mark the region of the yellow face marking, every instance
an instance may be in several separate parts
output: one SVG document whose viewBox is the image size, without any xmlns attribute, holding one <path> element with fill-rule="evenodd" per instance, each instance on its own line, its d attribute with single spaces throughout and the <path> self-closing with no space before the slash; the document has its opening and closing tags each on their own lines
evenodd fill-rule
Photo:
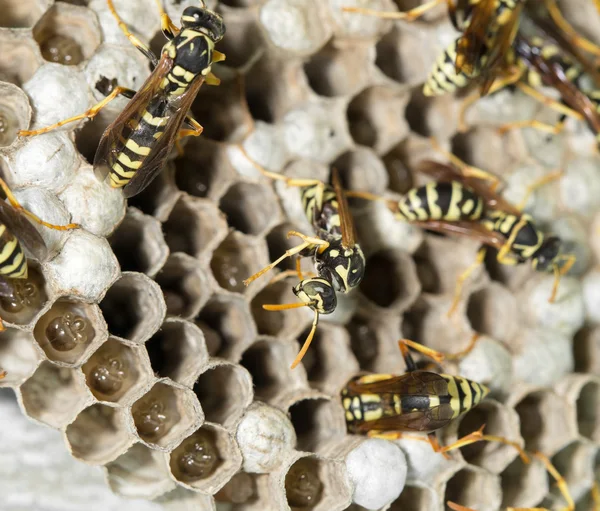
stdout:
<svg viewBox="0 0 600 511">
<path fill-rule="evenodd" d="M 142 165 L 143 161 L 133 161 L 124 153 L 120 153 L 117 159 L 120 162 L 130 169 L 135 169 L 137 170 Z"/>
<path fill-rule="evenodd" d="M 158 127 L 163 126 L 166 124 L 168 118 L 166 117 L 155 117 L 147 111 L 145 111 L 142 117 L 146 123 L 150 124 L 150 125 Z"/>
<path fill-rule="evenodd" d="M 151 149 L 150 147 L 141 146 L 136 143 L 133 139 L 129 139 L 124 146 L 133 152 L 139 155 L 145 156 L 149 154 Z"/>
</svg>

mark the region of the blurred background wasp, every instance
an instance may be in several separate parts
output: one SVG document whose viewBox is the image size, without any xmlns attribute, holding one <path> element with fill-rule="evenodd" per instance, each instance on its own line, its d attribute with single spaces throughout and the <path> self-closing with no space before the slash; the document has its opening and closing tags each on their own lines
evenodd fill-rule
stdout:
<svg viewBox="0 0 600 511">
<path fill-rule="evenodd" d="M 272 179 L 284 181 L 287 185 L 301 187 L 301 201 L 308 220 L 314 228 L 315 236 L 308 236 L 295 231 L 288 232 L 288 237 L 293 236 L 299 237 L 303 242 L 295 247 L 288 250 L 280 257 L 244 281 L 246 286 L 273 268 L 289 256 L 313 257 L 317 275 L 305 279 L 300 267 L 300 260 L 296 259 L 296 274 L 301 281 L 293 288 L 294 294 L 300 299 L 300 303 L 272 305 L 262 305 L 265 310 L 278 311 L 307 306 L 314 311 L 314 318 L 310 332 L 291 368 L 295 368 L 302 359 L 314 337 L 320 314 L 331 314 L 337 306 L 336 292 L 347 293 L 361 283 L 365 270 L 365 258 L 362 250 L 355 240 L 354 226 L 336 168 L 332 172 L 333 187 L 315 179 L 299 179 L 289 178 L 266 170 L 253 161 L 244 149 L 240 147 L 245 156 L 264 175 Z M 281 277 L 289 275 L 285 271 Z"/>
<path fill-rule="evenodd" d="M 122 112 L 106 129 L 100 141 L 94 160 L 94 169 L 99 179 L 104 180 L 108 175 L 110 187 L 123 189 L 125 197 L 131 197 L 142 191 L 160 172 L 175 143 L 181 138 L 189 135 L 198 137 L 204 129 L 188 112 L 203 82 L 215 85 L 220 82 L 211 72 L 212 64 L 224 59 L 224 55 L 214 49 L 215 44 L 225 35 L 225 26 L 221 16 L 207 9 L 202 1 L 200 7 L 186 7 L 181 18 L 182 29 L 177 29 L 162 8 L 160 0 L 156 0 L 161 12 L 161 28 L 168 41 L 162 48 L 160 59 L 129 30 L 119 17 L 111 0 L 107 0 L 109 8 L 122 30 L 132 43 L 150 60 L 153 70 L 138 92 L 119 86 L 115 87 L 107 97 L 84 113 L 44 128 L 32 131 L 20 131 L 20 136 L 28 136 L 44 133 L 70 122 L 95 117 L 102 108 L 119 95 L 132 99 Z M 192 129 L 181 129 L 184 122 Z"/>
</svg>

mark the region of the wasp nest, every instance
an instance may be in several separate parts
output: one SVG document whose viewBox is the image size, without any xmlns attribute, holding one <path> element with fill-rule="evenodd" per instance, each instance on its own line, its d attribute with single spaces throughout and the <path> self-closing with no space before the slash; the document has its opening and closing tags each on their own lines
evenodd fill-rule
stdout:
<svg viewBox="0 0 600 511">
<path fill-rule="evenodd" d="M 564 475 L 576 500 L 585 504 L 599 469 L 597 453 L 600 442 L 600 242 L 600 160 L 585 129 L 576 123 L 552 139 L 531 130 L 499 136 L 494 125 L 521 116 L 543 118 L 547 111 L 519 93 L 503 92 L 480 101 L 469 113 L 470 130 L 457 133 L 458 98 L 425 98 L 420 89 L 438 53 L 454 36 L 443 7 L 415 23 L 388 21 L 341 12 L 343 5 L 395 10 L 392 0 L 225 0 L 208 3 L 223 15 L 228 31 L 218 49 L 228 55 L 225 63 L 214 67 L 222 85 L 202 88 L 192 110 L 204 129 L 143 193 L 126 203 L 121 192 L 96 181 L 90 164 L 102 132 L 126 102 L 114 101 L 92 121 L 31 138 L 17 139 L 17 130 L 40 127 L 83 112 L 117 84 L 137 89 L 149 73 L 148 63 L 120 32 L 104 1 L 5 0 L 0 15 L 0 168 L 25 206 L 49 222 L 80 222 L 82 229 L 69 232 L 41 231 L 51 252 L 47 261 L 32 262 L 28 280 L 0 302 L 1 315 L 8 329 L 0 334 L 0 366 L 8 372 L 0 386 L 13 388 L 24 415 L 62 432 L 69 451 L 77 460 L 104 467 L 111 490 L 123 496 L 157 500 L 168 510 L 185 503 L 197 509 L 276 510 L 441 509 L 448 498 L 482 511 L 508 506 L 558 506 L 556 493 L 541 463 L 523 464 L 512 447 L 492 444 L 467 446 L 448 461 L 424 443 L 406 439 L 395 442 L 347 436 L 339 392 L 346 380 L 362 371 L 401 373 L 405 369 L 395 341 L 403 336 L 449 353 L 465 348 L 474 330 L 483 335 L 475 350 L 447 370 L 490 386 L 493 396 L 443 433 L 446 443 L 486 425 L 487 431 L 548 454 Z M 367 272 L 358 292 L 340 298 L 336 314 L 323 318 L 310 351 L 298 369 L 288 369 L 311 322 L 306 310 L 265 312 L 260 305 L 294 300 L 289 282 L 260 279 L 245 288 L 243 280 L 289 248 L 288 230 L 310 233 L 296 189 L 269 182 L 255 171 L 238 147 L 267 168 L 289 176 L 327 179 L 330 165 L 338 168 L 346 187 L 380 194 L 405 192 L 415 182 L 414 165 L 432 153 L 427 137 L 434 136 L 467 160 L 503 177 L 508 200 L 519 202 L 528 183 L 560 167 L 563 176 L 532 194 L 527 210 L 547 229 L 560 235 L 579 259 L 571 276 L 562 280 L 555 305 L 547 302 L 553 278 L 533 273 L 530 267 L 500 268 L 491 256 L 467 283 L 455 318 L 447 318 L 457 276 L 474 261 L 477 244 L 427 234 L 397 221 L 381 203 L 357 205 L 353 211 L 358 237 L 367 258 Z M 158 12 L 150 0 L 118 0 L 115 7 L 136 34 L 157 52 L 163 43 Z M 599 25 L 596 14 L 581 18 L 579 7 L 568 10 L 581 30 Z M 166 0 L 165 8 L 177 23 L 182 9 L 196 1 Z"/>
</svg>

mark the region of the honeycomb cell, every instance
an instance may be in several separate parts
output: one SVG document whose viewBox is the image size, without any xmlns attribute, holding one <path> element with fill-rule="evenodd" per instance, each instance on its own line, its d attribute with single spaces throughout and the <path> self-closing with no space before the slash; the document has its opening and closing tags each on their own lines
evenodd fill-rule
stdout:
<svg viewBox="0 0 600 511">
<path fill-rule="evenodd" d="M 284 338 L 295 338 L 306 328 L 312 318 L 313 314 L 307 307 L 298 308 L 282 311 L 269 311 L 263 309 L 263 305 L 268 304 L 300 303 L 297 297 L 292 293 L 292 282 L 279 281 L 266 287 L 254 297 L 251 303 L 251 310 L 259 333 Z"/>
<path fill-rule="evenodd" d="M 131 272 L 124 272 L 119 280 L 110 287 L 100 305 L 105 319 L 108 325 L 109 334 L 138 343 L 143 343 L 158 329 L 165 316 L 165 301 L 158 285 L 143 274 Z"/>
<path fill-rule="evenodd" d="M 210 140 L 206 136 L 195 137 L 186 144 L 186 149 L 183 156 L 176 159 L 175 164 L 176 169 L 175 176 L 176 185 L 181 190 L 195 197 L 205 198 L 216 200 L 221 197 L 234 179 L 235 172 L 229 161 L 225 146 Z"/>
<path fill-rule="evenodd" d="M 271 188 L 264 185 L 243 182 L 232 185 L 220 201 L 220 209 L 226 214 L 228 223 L 233 228 L 243 233 L 258 236 L 266 233 L 279 219 L 280 213 L 275 196 Z"/>
<path fill-rule="evenodd" d="M 2 13 L 0 16 L 0 27 L 15 28 L 29 28 L 33 26 L 50 4 L 49 0 L 29 0 L 25 2 L 14 0 L 7 0 L 3 5 Z"/>
<path fill-rule="evenodd" d="M 69 450 L 75 458 L 94 465 L 103 465 L 112 461 L 121 455 L 136 441 L 128 432 L 126 428 L 126 410 L 99 404 L 95 404 L 80 413 L 72 424 L 68 425 L 65 432 L 66 440 Z"/>
<path fill-rule="evenodd" d="M 37 321 L 34 330 L 35 339 L 46 355 L 49 360 L 66 365 L 75 366 L 80 364 L 83 359 L 87 357 L 92 350 L 107 338 L 106 328 L 99 309 L 96 305 L 92 305 L 72 300 L 61 298 L 53 304 L 51 308 Z"/>
<path fill-rule="evenodd" d="M 420 87 L 412 90 L 410 99 L 405 110 L 405 116 L 411 131 L 419 135 L 426 137 L 434 136 L 439 140 L 449 139 L 457 130 L 455 113 L 459 107 L 458 99 L 450 95 L 438 96 L 433 98 L 424 96 Z"/>
<path fill-rule="evenodd" d="M 290 507 L 295 508 L 314 508 L 321 498 L 323 488 L 323 484 L 319 477 L 318 462 L 313 458 L 300 458 L 289 470 L 285 479 L 285 488 L 287 500 Z"/>
<path fill-rule="evenodd" d="M 152 447 L 167 452 L 173 449 L 184 438 L 201 425 L 204 419 L 203 413 L 196 397 L 190 389 L 177 385 L 166 380 L 155 384 L 147 393 L 133 404 L 131 411 L 131 415 L 136 432 L 140 439 Z"/>
<path fill-rule="evenodd" d="M 402 311 L 415 301 L 420 291 L 420 284 L 417 276 L 416 267 L 409 254 L 401 250 L 385 250 L 376 253 L 367 258 L 365 275 L 359 287 L 362 294 L 377 309 L 383 309 L 389 311 Z"/>
<path fill-rule="evenodd" d="M 143 273 L 151 277 L 155 276 L 165 263 L 169 254 L 169 250 L 162 232 L 162 227 L 159 221 L 130 206 L 123 221 L 108 240 L 120 264 L 122 271 L 129 271 Z"/>
<path fill-rule="evenodd" d="M 94 396 L 100 401 L 122 405 L 130 403 L 152 380 L 153 376 L 145 349 L 131 342 L 114 339 L 110 339 L 98 349 L 82 367 L 89 389 Z"/>
<path fill-rule="evenodd" d="M 445 491 L 443 498 L 444 502 L 451 501 L 469 507 L 475 508 L 481 511 L 490 511 L 498 508 L 502 498 L 501 491 L 500 478 L 482 469 L 475 467 L 467 466 L 460 470 L 447 481 Z"/>
<path fill-rule="evenodd" d="M 345 435 L 346 427 L 343 408 L 340 403 L 317 392 L 299 391 L 289 398 L 290 404 L 288 412 L 297 435 L 297 443 L 296 448 L 301 451 L 318 452 L 331 439 Z"/>
<path fill-rule="evenodd" d="M 34 372 L 41 358 L 41 356 L 35 347 L 35 341 L 33 337 L 30 333 L 10 328 L 0 332 L 0 368 L 8 374 L 2 379 L 0 379 L 0 387 L 17 387 L 29 378 Z"/>
<path fill-rule="evenodd" d="M 75 66 L 90 58 L 101 42 L 100 28 L 94 14 L 88 8 L 61 3 L 56 3 L 46 12 L 33 28 L 33 35 L 40 47 L 41 53 L 45 60 L 56 63 Z"/>
<path fill-rule="evenodd" d="M 158 377 L 171 379 L 183 385 L 190 386 L 196 381 L 201 370 L 207 362 L 208 356 L 203 333 L 198 327 L 187 321 L 176 318 L 168 318 L 161 327 L 146 344 L 153 370 Z"/>
<path fill-rule="evenodd" d="M 61 428 L 73 421 L 81 410 L 92 401 L 92 397 L 86 388 L 83 375 L 74 369 L 59 367 L 45 360 L 38 367 L 35 372 L 19 389 L 20 399 L 25 413 L 32 418 L 54 428 Z"/>
<path fill-rule="evenodd" d="M 352 99 L 347 108 L 347 116 L 350 132 L 355 142 L 360 145 L 371 147 L 378 154 L 385 153 L 406 137 L 408 133 L 408 125 L 404 120 L 406 107 L 409 100 L 409 96 L 406 91 L 395 87 L 378 85 L 366 89 Z"/>
<path fill-rule="evenodd" d="M 244 88 L 243 75 L 233 69 L 221 66 L 216 73 L 221 80 L 219 87 L 202 87 L 191 109 L 194 116 L 205 127 L 201 137 L 218 142 L 241 142 L 248 134 L 252 130 L 253 124 L 244 95 Z"/>
<path fill-rule="evenodd" d="M 251 375 L 254 388 L 254 393 L 257 399 L 268 402 L 275 401 L 290 388 L 304 384 L 305 380 L 304 376 L 300 370 L 290 371 L 289 366 L 297 354 L 297 348 L 289 343 L 279 342 L 273 339 L 265 340 L 259 339 L 245 351 L 239 363 L 248 370 Z"/>
<path fill-rule="evenodd" d="M 564 447 L 552 457 L 552 462 L 558 471 L 564 478 L 571 494 L 576 501 L 580 500 L 583 495 L 588 492 L 595 482 L 595 468 L 596 458 L 598 451 L 597 447 L 589 442 L 580 440 L 575 440 Z M 560 497 L 561 494 L 556 487 L 556 485 L 552 485 L 549 497 L 553 497 L 563 503 L 564 499 Z"/>
<path fill-rule="evenodd" d="M 334 33 L 336 37 L 342 40 L 347 39 L 351 40 L 358 39 L 372 40 L 380 37 L 384 34 L 389 31 L 392 26 L 392 22 L 378 17 L 368 16 L 364 16 L 349 12 L 342 11 L 341 7 L 347 6 L 364 7 L 386 12 L 398 10 L 398 6 L 391 0 L 368 0 L 367 2 L 354 0 L 329 0 L 329 13 L 334 23 Z"/>
<path fill-rule="evenodd" d="M 470 293 L 466 306 L 467 317 L 474 331 L 490 336 L 499 341 L 507 342 L 514 336 L 520 324 L 515 320 L 518 310 L 517 302 L 512 294 L 503 286 L 496 282 L 490 282 L 487 286 Z"/>
<path fill-rule="evenodd" d="M 109 486 L 113 492 L 127 498 L 155 498 L 162 495 L 175 488 L 175 483 L 170 479 L 167 464 L 163 454 L 158 451 L 150 449 L 141 443 L 136 443 L 129 450 L 114 461 L 105 466 Z"/>
<path fill-rule="evenodd" d="M 0 60 L 0 81 L 8 82 L 18 86 L 20 86 L 31 78 L 42 62 L 41 56 L 39 55 L 37 45 L 29 33 L 18 31 L 6 30 L 0 32 L 0 53 L 3 57 Z"/>
<path fill-rule="evenodd" d="M 31 109 L 26 95 L 16 86 L 10 83 L 0 82 L 0 148 L 11 146 L 17 140 L 17 132 L 21 129 L 27 129 L 31 118 Z"/>
<path fill-rule="evenodd" d="M 181 317 L 185 319 L 190 319 L 196 316 L 210 295 L 210 286 L 206 275 L 197 260 L 183 253 L 176 253 L 170 255 L 166 263 L 156 277 L 156 281 L 162 290 L 166 304 L 167 314 Z"/>
<path fill-rule="evenodd" d="M 291 248 L 297 245 L 296 239 L 287 236 L 288 231 L 296 231 L 301 232 L 300 228 L 296 225 L 290 222 L 286 222 L 278 225 L 271 229 L 266 238 L 269 250 L 269 256 L 270 260 L 274 260 Z M 277 267 L 282 270 L 288 270 L 295 269 L 295 263 L 293 258 L 288 258 L 281 262 Z"/>
<path fill-rule="evenodd" d="M 197 320 L 211 328 L 219 336 L 218 348 L 212 355 L 222 357 L 237 362 L 240 358 L 242 353 L 256 337 L 257 333 L 247 302 L 240 297 L 219 293 L 215 293 L 201 311 Z"/>
<path fill-rule="evenodd" d="M 43 275 L 38 265 L 30 260 L 28 260 L 28 275 L 27 279 L 14 279 L 9 283 L 12 289 L 12 294 L 0 297 L 0 308 L 3 321 L 17 325 L 25 325 L 30 323 L 40 312 L 47 305 L 48 299 L 48 289 Z"/>
<path fill-rule="evenodd" d="M 532 507 L 540 503 L 549 490 L 549 481 L 546 469 L 540 460 L 534 459 L 529 464 L 525 464 L 521 458 L 518 457 L 500 474 L 503 494 L 502 501 L 502 508 L 510 506 L 520 508 Z"/>
<path fill-rule="evenodd" d="M 175 163 L 171 162 L 167 162 L 162 172 L 139 194 L 129 199 L 128 204 L 138 209 L 144 213 L 153 216 L 162 222 L 166 221 L 178 199 L 183 194 L 178 189 L 175 182 Z"/>
<path fill-rule="evenodd" d="M 351 95 L 362 89 L 371 77 L 369 71 L 373 63 L 373 53 L 371 49 L 371 45 L 361 41 L 357 41 L 343 45 L 339 45 L 331 42 L 318 52 L 312 55 L 304 65 L 304 70 L 311 88 L 319 95 L 329 97 Z"/>
<path fill-rule="evenodd" d="M 576 415 L 577 426 L 580 436 L 588 439 L 593 442 L 597 442 L 600 437 L 600 379 L 594 375 L 580 374 L 571 374 L 561 380 L 556 386 L 556 391 L 568 401 Z"/>
<path fill-rule="evenodd" d="M 347 189 L 365 191 L 376 194 L 383 193 L 388 186 L 387 173 L 385 168 L 381 161 L 371 149 L 364 147 L 359 147 L 351 151 L 345 153 L 335 160 L 332 166 L 340 171 L 341 178 L 343 183 Z"/>
<path fill-rule="evenodd" d="M 234 475 L 226 485 L 215 495 L 215 499 L 219 502 L 225 502 L 233 504 L 232 510 L 238 509 L 235 505 L 256 503 L 259 498 L 256 477 L 245 472 L 240 472 Z"/>
<path fill-rule="evenodd" d="M 200 376 L 194 385 L 193 389 L 201 404 L 207 421 L 221 424 L 227 427 L 237 422 L 251 402 L 253 397 L 252 386 L 252 379 L 250 373 L 244 368 L 229 362 L 214 360 Z"/>
<path fill-rule="evenodd" d="M 169 456 L 169 464 L 172 477 L 185 487 L 191 489 L 205 493 L 213 494 L 219 491 L 242 466 L 242 457 L 239 449 L 230 433 L 219 425 L 207 423 L 180 443 Z"/>
<path fill-rule="evenodd" d="M 183 252 L 193 257 L 200 258 L 214 250 L 227 234 L 227 225 L 225 217 L 216 207 L 213 202 L 183 194 L 177 202 L 170 215 L 162 227 L 167 244 L 171 252 Z"/>
<path fill-rule="evenodd" d="M 214 277 L 221 288 L 227 291 L 242 293 L 246 295 L 258 289 L 264 284 L 259 280 L 252 283 L 247 288 L 242 281 L 268 264 L 268 250 L 264 241 L 234 231 L 230 233 L 214 252 L 211 261 L 211 267 Z"/>
<path fill-rule="evenodd" d="M 310 348 L 301 362 L 305 368 L 309 384 L 313 387 L 325 393 L 334 394 L 355 374 L 359 371 L 359 366 L 349 347 L 349 336 L 343 327 L 327 324 L 321 324 L 315 335 Z M 305 337 L 304 332 L 298 339 L 300 344 L 304 342 Z"/>
<path fill-rule="evenodd" d="M 433 509 L 438 498 L 433 489 L 423 486 L 423 487 L 415 485 L 406 485 L 399 497 L 393 502 L 389 508 L 389 511 L 423 511 Z"/>
<path fill-rule="evenodd" d="M 254 61 L 265 46 L 265 38 L 259 23 L 256 9 L 245 9 L 245 7 L 252 7 L 252 4 L 263 3 L 241 0 L 232 0 L 223 3 L 237 9 L 228 9 L 226 8 L 222 10 L 225 24 L 227 27 L 227 36 L 219 43 L 219 50 L 227 55 L 226 66 L 238 69 L 246 67 L 248 63 Z"/>
</svg>

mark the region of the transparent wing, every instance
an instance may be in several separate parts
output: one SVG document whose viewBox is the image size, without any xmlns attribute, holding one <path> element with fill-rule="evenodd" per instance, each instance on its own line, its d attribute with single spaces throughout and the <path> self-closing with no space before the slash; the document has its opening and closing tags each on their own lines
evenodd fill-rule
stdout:
<svg viewBox="0 0 600 511">
<path fill-rule="evenodd" d="M 340 179 L 338 170 L 335 168 L 332 169 L 332 181 L 338 204 L 338 212 L 340 219 L 340 223 L 342 238 L 342 246 L 346 248 L 352 248 L 355 244 L 355 232 L 352 218 L 344 191 Z"/>
<path fill-rule="evenodd" d="M 0 200 L 0 223 L 4 223 L 11 232 L 38 260 L 45 260 L 47 253 L 47 248 L 43 239 L 31 222 L 26 217 L 4 200 Z"/>
</svg>

